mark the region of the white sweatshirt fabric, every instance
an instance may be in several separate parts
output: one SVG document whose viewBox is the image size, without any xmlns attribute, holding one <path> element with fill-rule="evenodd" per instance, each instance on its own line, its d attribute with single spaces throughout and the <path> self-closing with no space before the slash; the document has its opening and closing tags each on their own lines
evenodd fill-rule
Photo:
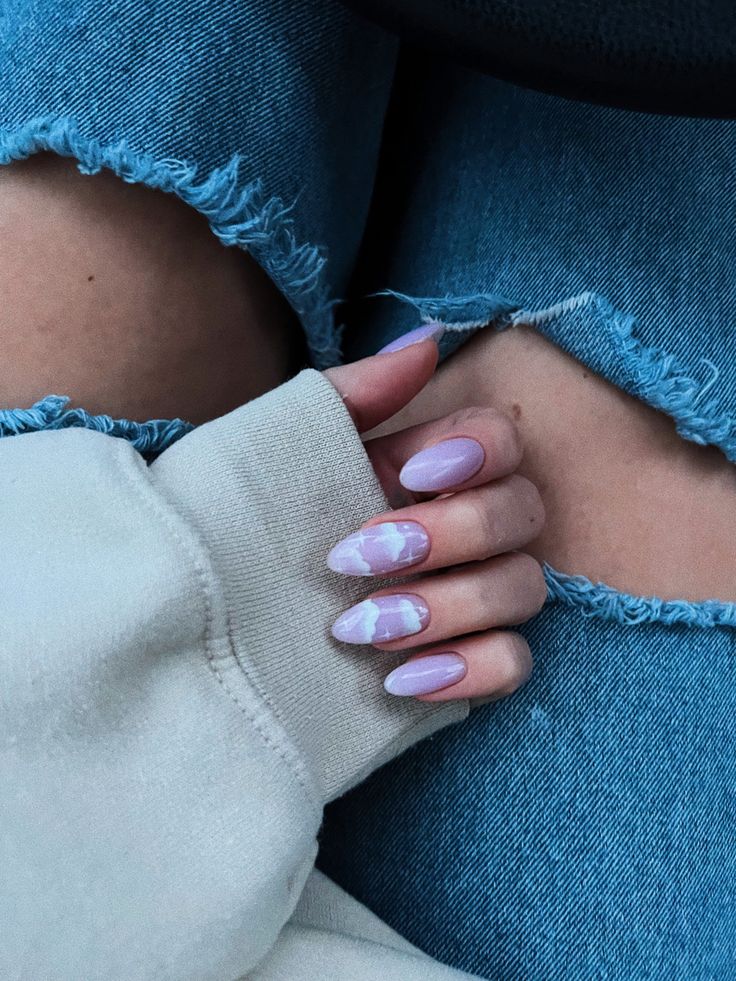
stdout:
<svg viewBox="0 0 736 981">
<path fill-rule="evenodd" d="M 427 958 L 313 869 L 323 806 L 413 742 L 468 714 L 466 702 L 431 705 L 386 695 L 381 681 L 396 659 L 335 641 L 328 630 L 337 615 L 380 583 L 336 575 L 324 563 L 331 545 L 388 506 L 349 414 L 325 376 L 308 369 L 280 388 L 188 433 L 149 466 L 128 442 L 86 429 L 35 432 L 0 439 L 0 498 L 2 502 L 0 625 L 0 976 L 6 981 L 232 981 L 245 977 L 263 981 L 431 981 L 467 977 Z"/>
</svg>

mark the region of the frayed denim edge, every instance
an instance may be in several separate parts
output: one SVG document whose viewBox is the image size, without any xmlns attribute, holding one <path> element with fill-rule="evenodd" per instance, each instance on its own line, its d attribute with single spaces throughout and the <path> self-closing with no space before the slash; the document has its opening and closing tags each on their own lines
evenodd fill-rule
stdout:
<svg viewBox="0 0 736 981">
<path fill-rule="evenodd" d="M 600 294 L 586 292 L 547 309 L 530 312 L 511 300 L 498 294 L 480 293 L 462 297 L 417 298 L 392 290 L 384 290 L 372 296 L 389 296 L 415 307 L 425 322 L 440 322 L 447 329 L 442 344 L 449 342 L 448 350 L 458 346 L 459 341 L 485 327 L 503 329 L 522 323 L 537 327 L 580 308 L 595 309 L 602 327 L 616 345 L 629 378 L 629 391 L 648 404 L 672 417 L 681 436 L 699 444 L 717 446 L 732 463 L 736 457 L 736 420 L 723 414 L 714 398 L 701 404 L 717 380 L 719 370 L 707 361 L 712 376 L 703 386 L 686 374 L 675 358 L 658 349 L 642 345 L 633 335 L 635 318 L 616 309 Z M 584 576 L 564 574 L 545 564 L 543 568 L 550 603 L 559 603 L 574 608 L 586 617 L 597 618 L 628 626 L 655 623 L 693 627 L 736 627 L 736 604 L 713 599 L 697 602 L 637 596 L 621 592 L 601 582 L 595 584 Z"/>
<path fill-rule="evenodd" d="M 548 590 L 548 602 L 558 602 L 575 608 L 585 616 L 611 620 L 626 626 L 648 623 L 661 623 L 667 625 L 683 624 L 694 627 L 736 627 L 736 604 L 714 600 L 695 602 L 680 600 L 663 600 L 656 597 L 642 597 L 620 592 L 603 583 L 595 583 L 584 577 L 564 574 L 545 564 L 543 568 Z"/>
<path fill-rule="evenodd" d="M 594 314 L 597 328 L 614 347 L 618 363 L 626 376 L 625 390 L 654 408 L 664 412 L 674 420 L 678 434 L 693 443 L 717 446 L 730 462 L 736 462 L 736 417 L 725 414 L 711 393 L 719 377 L 718 368 L 706 359 L 700 360 L 711 376 L 703 383 L 692 377 L 675 357 L 658 348 L 644 346 L 633 334 L 637 318 L 615 308 L 606 298 L 594 292 L 585 292 L 543 310 L 529 311 L 516 302 L 499 294 L 479 293 L 461 297 L 427 298 L 414 297 L 392 290 L 384 290 L 371 296 L 389 296 L 413 306 L 425 322 L 440 321 L 448 331 L 442 341 L 453 348 L 468 335 L 489 326 L 501 330 L 515 325 L 526 324 L 544 331 L 546 326 L 572 313 L 588 312 Z M 550 337 L 557 344 L 558 338 Z"/>
<path fill-rule="evenodd" d="M 720 376 L 717 367 L 706 359 L 700 359 L 710 373 L 710 377 L 704 384 L 691 377 L 675 357 L 657 348 L 644 346 L 633 334 L 636 323 L 634 315 L 621 312 L 600 294 L 586 292 L 547 309 L 530 313 L 518 308 L 509 318 L 506 326 L 523 323 L 540 328 L 572 311 L 587 308 L 595 312 L 610 341 L 615 345 L 621 365 L 628 376 L 626 390 L 654 408 L 667 413 L 675 422 L 677 431 L 683 438 L 701 445 L 717 446 L 731 462 L 736 462 L 736 418 L 724 413 L 714 397 L 707 398 Z"/>
<path fill-rule="evenodd" d="M 239 170 L 242 156 L 236 153 L 224 166 L 213 169 L 208 176 L 197 184 L 198 169 L 196 165 L 173 159 L 156 159 L 151 154 L 134 151 L 124 139 L 108 146 L 81 134 L 74 118 L 42 115 L 16 127 L 0 126 L 0 164 L 7 164 L 45 150 L 76 159 L 79 171 L 93 175 L 106 167 L 127 183 L 137 183 L 175 195 L 206 217 L 215 236 L 226 246 L 236 246 L 248 251 L 266 272 L 302 320 L 314 366 L 320 369 L 340 361 L 340 328 L 334 325 L 333 310 L 337 300 L 329 300 L 322 275 L 327 256 L 318 246 L 297 243 L 290 214 L 294 206 L 288 206 L 278 197 L 265 197 L 260 178 L 241 185 Z"/>
<path fill-rule="evenodd" d="M 79 427 L 95 430 L 116 437 L 126 439 L 149 463 L 162 451 L 195 428 L 194 424 L 178 418 L 173 420 L 152 420 L 142 423 L 121 419 L 114 419 L 107 415 L 92 415 L 80 408 L 65 410 L 69 397 L 52 394 L 35 403 L 30 409 L 19 408 L 0 410 L 0 437 L 10 436 L 42 430 L 52 430 Z"/>
</svg>

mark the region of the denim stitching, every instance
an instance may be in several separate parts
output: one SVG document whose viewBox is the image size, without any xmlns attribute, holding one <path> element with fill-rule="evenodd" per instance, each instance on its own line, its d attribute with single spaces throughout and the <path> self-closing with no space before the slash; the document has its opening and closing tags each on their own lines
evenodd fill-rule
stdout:
<svg viewBox="0 0 736 981">
<path fill-rule="evenodd" d="M 295 204 L 288 206 L 278 197 L 265 198 L 261 179 L 242 184 L 239 173 L 242 156 L 235 153 L 224 166 L 213 169 L 205 179 L 197 184 L 197 166 L 179 160 L 161 159 L 133 150 L 125 139 L 109 146 L 81 134 L 74 118 L 41 115 L 14 129 L 0 129 L 0 164 L 7 164 L 44 150 L 75 159 L 81 174 L 94 174 L 107 167 L 127 183 L 137 183 L 175 195 L 206 217 L 215 236 L 226 246 L 236 246 L 249 252 L 282 292 L 302 321 L 315 367 L 324 368 L 339 361 L 341 329 L 333 323 L 333 308 L 337 301 L 329 300 L 322 273 L 327 259 L 324 249 L 310 244 L 297 243 L 290 214 Z"/>
</svg>

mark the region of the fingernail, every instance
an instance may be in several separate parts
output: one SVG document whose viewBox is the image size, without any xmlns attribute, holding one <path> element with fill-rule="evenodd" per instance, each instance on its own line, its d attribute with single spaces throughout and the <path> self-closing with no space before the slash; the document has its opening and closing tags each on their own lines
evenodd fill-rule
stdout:
<svg viewBox="0 0 736 981">
<path fill-rule="evenodd" d="M 438 342 L 446 330 L 444 325 L 436 322 L 432 322 L 421 326 L 409 332 L 402 335 L 379 350 L 377 354 L 386 353 L 392 353 L 414 344 L 428 339 L 432 339 Z"/>
<path fill-rule="evenodd" d="M 429 623 L 430 616 L 428 607 L 420 597 L 413 594 L 404 594 L 398 593 L 366 600 L 355 605 L 343 613 L 332 626 L 332 635 L 339 640 L 353 644 L 381 643 L 418 633 Z"/>
<path fill-rule="evenodd" d="M 412 696 L 426 694 L 444 689 L 460 681 L 467 674 L 467 667 L 464 658 L 455 653 L 441 653 L 417 658 L 406 662 L 391 672 L 384 681 L 384 689 L 391 694 L 401 696 Z"/>
<path fill-rule="evenodd" d="M 399 522 L 385 522 L 359 530 L 340 541 L 329 553 L 327 559 L 327 566 L 336 572 L 359 576 L 368 576 L 385 573 L 416 564 L 426 557 L 430 549 L 429 535 L 420 523 L 409 521 Z"/>
<path fill-rule="evenodd" d="M 475 439 L 460 437 L 445 440 L 417 453 L 406 462 L 399 475 L 400 483 L 407 489 L 413 491 L 438 491 L 461 484 L 478 472 L 483 465 L 485 458 L 483 447 Z"/>
</svg>

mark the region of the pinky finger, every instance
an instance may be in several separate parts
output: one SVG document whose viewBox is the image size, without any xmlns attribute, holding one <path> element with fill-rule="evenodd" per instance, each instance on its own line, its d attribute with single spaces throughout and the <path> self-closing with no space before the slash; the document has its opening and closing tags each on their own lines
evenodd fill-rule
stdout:
<svg viewBox="0 0 736 981">
<path fill-rule="evenodd" d="M 418 697 L 422 701 L 443 701 L 453 699 L 480 698 L 490 700 L 504 697 L 514 692 L 530 678 L 533 665 L 532 657 L 528 644 L 520 634 L 495 630 L 460 638 L 456 641 L 421 651 L 390 673 L 384 681 L 385 690 L 393 695 Z"/>
</svg>

